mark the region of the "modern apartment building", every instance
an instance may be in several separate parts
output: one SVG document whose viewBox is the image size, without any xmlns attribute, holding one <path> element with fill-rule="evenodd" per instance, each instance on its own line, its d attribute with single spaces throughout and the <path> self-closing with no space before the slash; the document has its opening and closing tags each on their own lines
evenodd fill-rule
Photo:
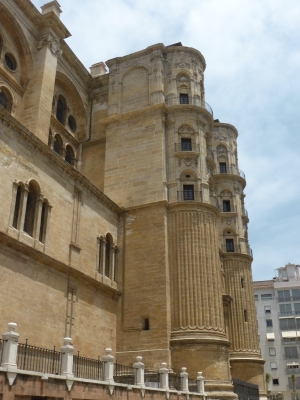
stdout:
<svg viewBox="0 0 300 400">
<path fill-rule="evenodd" d="M 254 282 L 254 295 L 257 312 L 258 327 L 260 335 L 260 341 L 261 353 L 265 360 L 265 373 L 270 374 L 269 389 L 273 395 L 281 392 L 284 396 L 284 400 L 293 400 L 295 391 L 297 399 L 300 397 L 300 370 L 299 366 L 300 342 L 300 266 L 290 263 L 285 266 L 277 269 L 276 277 L 271 280 Z M 293 386 L 293 376 L 294 374 L 295 380 Z"/>
</svg>

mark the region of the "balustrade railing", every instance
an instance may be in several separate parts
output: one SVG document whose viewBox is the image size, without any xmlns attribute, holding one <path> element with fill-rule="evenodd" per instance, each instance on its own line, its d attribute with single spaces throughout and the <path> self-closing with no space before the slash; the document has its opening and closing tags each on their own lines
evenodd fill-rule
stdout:
<svg viewBox="0 0 300 400">
<path fill-rule="evenodd" d="M 241 400 L 258 400 L 259 398 L 259 389 L 258 385 L 253 384 L 237 379 L 233 379 L 234 393 L 238 394 L 238 399 Z"/>
<path fill-rule="evenodd" d="M 198 391 L 197 386 L 197 380 L 191 379 L 189 379 L 188 382 L 189 392 L 196 392 Z"/>
<path fill-rule="evenodd" d="M 115 382 L 119 383 L 123 383 L 129 385 L 133 385 L 135 384 L 136 374 L 136 369 L 132 367 L 128 366 L 120 365 L 122 364 L 115 363 L 114 366 L 114 378 Z"/>
<path fill-rule="evenodd" d="M 98 359 L 94 359 L 83 357 L 78 354 L 73 356 L 73 372 L 75 377 L 85 379 L 100 380 L 104 380 L 104 372 L 103 363 L 98 356 Z"/>
<path fill-rule="evenodd" d="M 61 353 L 55 349 L 51 350 L 34 346 L 28 345 L 27 340 L 25 344 L 20 343 L 18 344 L 17 365 L 19 369 L 31 371 L 40 372 L 51 374 L 61 374 Z"/>
<path fill-rule="evenodd" d="M 214 175 L 218 175 L 219 174 L 224 175 L 229 174 L 238 176 L 244 179 L 245 180 L 246 178 L 244 172 L 242 171 L 237 168 L 229 167 L 219 167 L 212 171 L 213 176 Z"/>
<path fill-rule="evenodd" d="M 188 145 L 187 145 L 183 143 L 175 143 L 175 152 L 199 152 L 199 145 L 197 144 L 191 143 Z"/>
<path fill-rule="evenodd" d="M 183 98 L 179 96 L 171 96 L 173 97 L 168 97 L 165 99 L 165 103 L 167 106 L 184 105 L 193 105 L 198 106 L 204 109 L 210 113 L 213 117 L 213 111 L 210 105 L 203 100 L 198 96 L 187 96 Z"/>
<path fill-rule="evenodd" d="M 178 191 L 177 194 L 177 201 L 196 201 L 201 202 L 203 201 L 202 192 L 195 192 L 188 190 L 190 191 Z"/>
<path fill-rule="evenodd" d="M 234 246 L 229 248 L 229 247 L 227 248 L 225 244 L 222 244 L 221 247 L 222 251 L 226 253 L 237 253 L 251 255 L 249 256 L 253 257 L 253 252 L 250 246 L 246 246 L 245 251 L 242 250 L 240 246 L 236 246 L 234 243 Z"/>
<path fill-rule="evenodd" d="M 220 208 L 219 206 L 220 211 L 226 213 L 236 213 L 236 209 L 237 210 L 235 205 L 232 205 L 228 206 L 227 204 L 223 204 L 223 206 L 222 204 Z"/>
</svg>

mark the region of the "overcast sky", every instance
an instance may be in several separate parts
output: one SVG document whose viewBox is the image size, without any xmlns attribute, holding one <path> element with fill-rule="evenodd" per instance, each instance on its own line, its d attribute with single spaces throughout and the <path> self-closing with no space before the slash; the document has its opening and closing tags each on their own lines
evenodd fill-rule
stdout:
<svg viewBox="0 0 300 400">
<path fill-rule="evenodd" d="M 66 41 L 87 68 L 95 63 L 134 52 L 156 43 L 172 44 L 181 41 L 183 45 L 196 48 L 204 55 L 207 65 L 205 77 L 206 100 L 214 109 L 214 118 L 233 124 L 238 130 L 239 168 L 246 173 L 247 183 L 245 200 L 250 219 L 249 228 L 250 244 L 254 252 L 253 275 L 255 280 L 272 279 L 275 269 L 289 262 L 300 264 L 299 234 L 300 230 L 300 159 L 299 155 L 300 145 L 299 113 L 300 109 L 300 0 L 90 0 L 58 0 L 63 11 L 61 19 L 73 36 Z M 47 0 L 33 0 L 34 5 L 39 8 Z"/>
</svg>

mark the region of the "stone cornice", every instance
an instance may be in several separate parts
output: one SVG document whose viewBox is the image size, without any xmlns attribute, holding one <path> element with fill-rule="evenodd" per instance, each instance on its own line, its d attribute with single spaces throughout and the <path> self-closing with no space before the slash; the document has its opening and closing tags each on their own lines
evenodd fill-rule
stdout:
<svg viewBox="0 0 300 400">
<path fill-rule="evenodd" d="M 52 268 L 57 271 L 67 274 L 67 275 L 85 283 L 94 288 L 110 294 L 114 296 L 120 296 L 122 292 L 118 290 L 106 285 L 81 271 L 50 256 L 39 251 L 32 247 L 25 244 L 1 231 L 0 232 L 0 243 L 12 249 L 16 252 L 29 257 L 33 260 L 38 262 L 44 265 Z"/>
<path fill-rule="evenodd" d="M 218 209 L 212 205 L 208 203 L 193 201 L 187 202 L 189 201 L 185 201 L 181 202 L 176 202 L 169 204 L 169 212 L 189 212 L 196 211 L 205 212 L 209 212 L 214 213 L 216 217 L 220 214 L 219 213 Z"/>
<path fill-rule="evenodd" d="M 236 135 L 237 138 L 238 136 L 238 130 L 232 125 L 228 123 L 216 122 L 215 121 L 213 127 L 216 128 L 214 127 L 218 128 L 216 127 L 226 128 L 233 131 Z"/>
<path fill-rule="evenodd" d="M 91 75 L 72 50 L 70 48 L 64 40 L 62 40 L 61 43 L 61 48 L 63 52 L 62 54 L 62 58 L 65 59 L 69 66 L 75 70 L 75 71 L 83 82 L 87 85 L 87 90 L 90 85 L 91 87 L 92 81 L 93 79 Z"/>
<path fill-rule="evenodd" d="M 223 252 L 221 249 L 220 252 L 225 262 L 226 261 L 238 261 L 241 259 L 245 260 L 243 261 L 248 261 L 250 262 L 249 266 L 250 268 L 251 263 L 253 260 L 253 259 L 250 255 L 243 253 L 237 253 L 235 252 L 231 253 Z"/>
<path fill-rule="evenodd" d="M 64 160 L 49 147 L 26 128 L 18 121 L 5 110 L 0 107 L 0 121 L 4 124 L 11 127 L 23 138 L 24 142 L 30 143 L 34 147 L 38 149 L 44 156 L 48 158 L 49 162 L 53 165 L 54 164 L 59 168 L 70 176 L 75 180 L 77 185 L 80 185 L 98 200 L 98 201 L 106 206 L 118 216 L 122 213 L 122 209 L 95 186 L 83 175 Z"/>
<path fill-rule="evenodd" d="M 56 14 L 53 12 L 43 15 L 39 11 L 32 3 L 30 0 L 14 0 L 14 1 L 27 17 L 40 31 L 46 28 L 51 28 L 61 40 L 71 36 L 70 32 L 67 29 Z"/>
</svg>

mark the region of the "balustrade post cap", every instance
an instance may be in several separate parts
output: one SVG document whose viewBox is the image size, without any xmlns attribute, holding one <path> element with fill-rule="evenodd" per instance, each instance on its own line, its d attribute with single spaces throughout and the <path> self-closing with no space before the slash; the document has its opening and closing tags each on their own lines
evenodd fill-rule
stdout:
<svg viewBox="0 0 300 400">
<path fill-rule="evenodd" d="M 166 368 L 167 367 L 167 363 L 166 362 L 162 362 L 161 365 L 162 368 Z"/>
<path fill-rule="evenodd" d="M 187 368 L 186 367 L 182 367 L 182 372 L 186 372 Z"/>
<path fill-rule="evenodd" d="M 105 349 L 106 355 L 110 355 L 112 351 L 112 349 L 111 348 L 107 348 Z"/>
<path fill-rule="evenodd" d="M 65 337 L 64 340 L 64 345 L 71 345 L 72 339 L 69 337 Z"/>
<path fill-rule="evenodd" d="M 16 327 L 17 327 L 17 323 L 11 322 L 9 323 L 8 324 L 8 330 L 12 332 L 15 331 Z"/>
<path fill-rule="evenodd" d="M 204 380 L 204 377 L 202 376 L 202 372 L 198 372 L 197 380 Z"/>
<path fill-rule="evenodd" d="M 141 362 L 143 357 L 141 356 L 137 356 L 136 359 L 137 362 Z"/>
</svg>

